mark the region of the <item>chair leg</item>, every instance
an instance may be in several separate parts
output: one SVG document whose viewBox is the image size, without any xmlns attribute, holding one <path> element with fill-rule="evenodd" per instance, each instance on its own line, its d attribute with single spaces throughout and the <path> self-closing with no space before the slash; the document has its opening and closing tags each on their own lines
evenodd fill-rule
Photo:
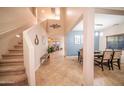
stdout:
<svg viewBox="0 0 124 93">
<path fill-rule="evenodd" d="M 111 66 L 112 70 L 114 70 L 113 66 L 113 62 L 111 60 L 110 64 L 111 62 Z"/>
<path fill-rule="evenodd" d="M 108 62 L 108 65 L 110 71 L 110 62 Z"/>
<path fill-rule="evenodd" d="M 103 64 L 102 62 L 101 65 L 102 71 L 104 71 Z"/>
<path fill-rule="evenodd" d="M 117 62 L 119 70 L 121 69 L 120 66 L 120 60 L 117 61 Z"/>
<path fill-rule="evenodd" d="M 80 58 L 80 62 L 81 64 L 81 60 Z"/>
<path fill-rule="evenodd" d="M 80 64 L 80 58 L 79 56 L 78 61 Z"/>
</svg>

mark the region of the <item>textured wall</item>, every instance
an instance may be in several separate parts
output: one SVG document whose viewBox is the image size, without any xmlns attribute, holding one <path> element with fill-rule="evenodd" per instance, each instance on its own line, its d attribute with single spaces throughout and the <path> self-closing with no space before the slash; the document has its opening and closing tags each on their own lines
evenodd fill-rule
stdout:
<svg viewBox="0 0 124 93">
<path fill-rule="evenodd" d="M 72 31 L 68 33 L 67 38 L 67 56 L 77 56 L 78 54 L 79 49 L 83 47 L 83 41 L 81 38 L 81 44 L 79 44 L 75 45 L 74 42 L 74 36 L 77 35 L 83 36 L 83 32 L 81 31 Z M 94 48 L 97 50 L 99 50 L 99 36 L 94 36 Z"/>
<path fill-rule="evenodd" d="M 78 54 L 79 49 L 83 47 L 83 42 L 82 44 L 83 40 L 81 38 L 81 43 L 79 44 L 75 44 L 74 40 L 74 36 L 77 35 L 83 36 L 83 32 L 79 31 L 72 31 L 68 33 L 67 38 L 67 56 L 77 56 Z"/>
</svg>

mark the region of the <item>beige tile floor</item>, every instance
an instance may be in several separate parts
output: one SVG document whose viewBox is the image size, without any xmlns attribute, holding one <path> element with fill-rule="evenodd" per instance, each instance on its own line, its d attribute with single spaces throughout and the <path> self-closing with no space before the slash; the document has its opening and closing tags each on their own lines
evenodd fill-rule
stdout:
<svg viewBox="0 0 124 93">
<path fill-rule="evenodd" d="M 94 85 L 99 85 L 114 86 L 123 86 L 124 84 L 124 64 L 121 64 L 121 70 L 120 70 L 116 67 L 114 67 L 114 70 L 108 70 L 108 68 L 107 67 L 103 68 L 106 70 L 102 71 L 100 70 L 102 69 L 96 66 L 95 67 L 95 76 Z"/>
<path fill-rule="evenodd" d="M 40 85 L 55 85 L 55 86 L 59 85 L 63 86 L 64 85 L 82 85 L 83 83 L 83 71 L 82 64 L 81 66 L 78 62 L 77 64 L 77 57 L 68 57 L 64 58 L 64 55 L 63 57 L 62 52 L 54 52 L 56 53 L 52 53 L 50 56 L 50 62 L 46 63 L 42 65 L 41 66 L 39 69 L 38 71 L 37 69 L 36 76 L 36 81 L 37 83 L 35 84 Z"/>
<path fill-rule="evenodd" d="M 58 52 L 52 53 L 50 56 L 50 61 L 41 65 L 39 69 L 36 72 L 36 85 L 47 86 L 70 86 L 79 86 L 83 85 L 83 66 L 77 62 L 77 57 L 64 57 L 62 51 L 60 51 Z M 94 85 L 124 85 L 124 66 L 122 63 L 122 69 L 120 70 L 116 69 L 113 71 L 107 69 L 109 68 L 105 68 L 105 71 L 101 71 L 101 68 L 95 66 L 95 76 Z"/>
</svg>

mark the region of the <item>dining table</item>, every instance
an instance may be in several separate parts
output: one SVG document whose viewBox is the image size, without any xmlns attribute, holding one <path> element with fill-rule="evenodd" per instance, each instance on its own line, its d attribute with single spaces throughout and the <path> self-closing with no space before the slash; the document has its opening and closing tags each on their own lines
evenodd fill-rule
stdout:
<svg viewBox="0 0 124 93">
<path fill-rule="evenodd" d="M 98 57 L 97 58 L 103 57 L 103 52 L 101 51 L 95 51 L 94 53 L 94 57 Z"/>
<path fill-rule="evenodd" d="M 101 51 L 94 51 L 94 57 L 97 58 L 103 57 L 103 52 Z M 80 52 L 80 51 L 78 51 L 78 58 L 79 60 Z"/>
</svg>

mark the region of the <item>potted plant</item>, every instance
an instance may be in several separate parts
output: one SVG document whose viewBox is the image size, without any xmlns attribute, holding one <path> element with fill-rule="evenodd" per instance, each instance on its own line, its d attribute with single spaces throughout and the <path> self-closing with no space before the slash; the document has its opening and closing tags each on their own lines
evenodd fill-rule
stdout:
<svg viewBox="0 0 124 93">
<path fill-rule="evenodd" d="M 52 53 L 54 50 L 55 49 L 51 46 L 52 47 L 48 47 L 48 53 Z"/>
</svg>

